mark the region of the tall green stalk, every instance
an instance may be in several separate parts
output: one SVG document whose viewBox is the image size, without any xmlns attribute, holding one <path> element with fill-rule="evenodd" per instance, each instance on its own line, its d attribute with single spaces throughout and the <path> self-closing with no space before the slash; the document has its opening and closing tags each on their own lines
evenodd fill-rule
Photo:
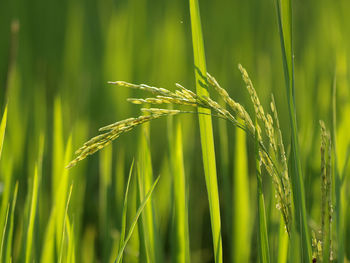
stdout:
<svg viewBox="0 0 350 263">
<path fill-rule="evenodd" d="M 291 150 L 292 170 L 291 177 L 295 210 L 294 221 L 299 232 L 301 241 L 300 246 L 302 262 L 310 262 L 311 258 L 311 243 L 307 222 L 307 218 L 305 200 L 304 184 L 301 165 L 297 130 L 296 109 L 295 105 L 294 74 L 293 48 L 292 37 L 292 0 L 276 0 L 279 31 L 282 51 L 285 80 L 287 95 L 291 133 Z"/>
<path fill-rule="evenodd" d="M 255 162 L 256 166 L 257 186 L 257 191 L 258 213 L 258 251 L 259 259 L 260 263 L 270 263 L 270 256 L 268 239 L 268 235 L 266 217 L 266 212 L 263 192 L 262 189 L 262 182 L 259 152 L 259 146 L 257 128 L 257 119 L 255 119 Z"/>
<path fill-rule="evenodd" d="M 234 170 L 233 182 L 232 186 L 233 204 L 232 206 L 233 210 L 232 225 L 233 223 L 232 240 L 232 262 L 249 262 L 251 247 L 251 226 L 251 210 L 249 196 L 249 186 L 248 165 L 246 141 L 246 136 L 245 131 L 236 127 Z"/>
<path fill-rule="evenodd" d="M 202 114 L 199 114 L 199 121 L 201 142 L 204 170 L 209 203 L 214 250 L 215 256 L 215 263 L 222 262 L 222 249 L 221 226 L 220 212 L 218 188 L 217 179 L 214 143 L 212 127 L 212 121 L 210 116 Z M 202 86 L 200 82 L 204 82 L 203 76 L 205 76 L 207 71 L 206 68 L 206 64 L 203 39 L 201 25 L 200 14 L 198 0 L 190 0 L 190 11 L 194 59 L 196 87 L 197 94 L 203 96 L 209 96 L 207 89 Z M 198 112 L 210 114 L 210 110 L 202 108 L 198 108 Z"/>
<path fill-rule="evenodd" d="M 189 263 L 190 261 L 189 233 L 188 224 L 188 209 L 186 193 L 186 180 L 185 173 L 183 156 L 182 137 L 181 124 L 180 120 L 177 120 L 174 127 L 173 122 L 174 122 L 173 118 L 169 118 L 168 123 L 168 132 L 170 151 L 170 159 L 172 167 L 173 181 L 174 205 L 174 249 L 173 262 L 184 263 Z"/>
</svg>

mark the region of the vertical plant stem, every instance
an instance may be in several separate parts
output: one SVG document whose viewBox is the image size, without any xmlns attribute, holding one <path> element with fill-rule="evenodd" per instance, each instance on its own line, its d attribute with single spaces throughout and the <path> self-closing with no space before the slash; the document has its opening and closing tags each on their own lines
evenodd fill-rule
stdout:
<svg viewBox="0 0 350 263">
<path fill-rule="evenodd" d="M 28 227 L 26 239 L 25 258 L 25 262 L 28 263 L 32 261 L 31 257 L 32 257 L 33 246 L 32 246 L 34 238 L 34 227 L 35 219 L 37 211 L 37 200 L 39 187 L 38 176 L 38 168 L 36 164 L 33 180 L 32 191 L 31 203 L 30 208 L 30 214 L 28 223 Z"/>
<path fill-rule="evenodd" d="M 300 247 L 302 258 L 302 262 L 310 262 L 311 258 L 311 242 L 308 229 L 305 199 L 304 184 L 300 159 L 298 138 L 295 101 L 294 80 L 294 59 L 292 37 L 292 0 L 276 0 L 277 6 L 277 12 L 279 29 L 283 60 L 286 87 L 291 131 L 291 150 L 292 170 L 291 177 L 295 210 L 294 222 L 300 234 L 301 241 L 300 243 Z"/>
<path fill-rule="evenodd" d="M 250 220 L 250 211 L 249 188 L 248 166 L 246 144 L 246 132 L 239 128 L 236 128 L 235 149 L 234 169 L 233 184 L 233 215 L 232 219 L 233 227 L 233 238 L 232 242 L 233 248 L 232 262 L 249 262 L 250 252 L 250 232 L 251 227 Z"/>
<path fill-rule="evenodd" d="M 289 245 L 288 233 L 286 232 L 285 225 L 283 218 L 283 217 L 281 214 L 280 221 L 279 233 L 278 246 L 278 263 L 285 263 L 287 262 L 288 252 L 288 243 Z"/>
<path fill-rule="evenodd" d="M 343 232 L 344 228 L 344 222 L 343 209 L 341 200 L 342 182 L 338 166 L 337 150 L 336 137 L 336 74 L 335 72 L 332 88 L 332 135 L 333 149 L 332 147 L 334 159 L 333 168 L 334 179 L 335 189 L 335 207 L 336 229 L 338 241 L 337 258 L 337 262 L 344 262 L 344 236 Z"/>
<path fill-rule="evenodd" d="M 216 167 L 214 143 L 211 117 L 203 114 L 199 114 L 199 121 L 202 153 L 205 177 L 208 194 L 213 241 L 215 259 L 215 263 L 222 262 L 222 249 L 221 226 L 220 212 L 218 188 L 217 180 Z M 195 70 L 196 90 L 198 95 L 203 96 L 209 96 L 207 89 L 202 86 L 201 83 L 206 81 L 201 77 L 206 75 L 206 65 L 204 47 L 202 33 L 198 0 L 190 0 L 190 10 L 194 59 Z M 210 113 L 210 110 L 199 108 L 197 112 Z"/>
<path fill-rule="evenodd" d="M 269 245 L 268 240 L 267 228 L 266 217 L 266 213 L 263 193 L 262 188 L 262 182 L 260 162 L 259 151 L 258 132 L 257 126 L 256 124 L 255 133 L 255 157 L 256 165 L 257 187 L 257 191 L 258 213 L 258 251 L 260 263 L 269 263 L 270 261 Z M 255 123 L 257 124 L 257 119 L 255 119 Z"/>
<path fill-rule="evenodd" d="M 149 204 L 145 205 L 145 210 L 142 216 L 143 228 L 145 243 L 147 257 L 149 261 L 153 263 L 162 262 L 161 247 L 161 243 L 159 239 L 159 235 L 154 210 L 154 205 L 151 197 Z M 143 124 L 141 137 L 140 140 L 140 151 L 139 155 L 140 163 L 140 185 L 143 191 L 140 191 L 140 196 L 142 200 L 145 196 L 147 191 L 151 190 L 153 179 L 153 172 L 151 156 L 150 148 L 149 143 L 150 138 L 149 123 L 145 123 L 147 124 Z"/>
<path fill-rule="evenodd" d="M 190 262 L 189 232 L 188 225 L 188 208 L 186 194 L 186 181 L 184 165 L 183 154 L 182 140 L 181 121 L 176 121 L 175 134 L 173 132 L 174 129 L 172 128 L 173 118 L 169 118 L 168 125 L 169 133 L 170 155 L 171 160 L 172 164 L 173 180 L 174 204 L 174 254 L 173 258 L 174 262 L 182 263 L 186 263 Z"/>
</svg>

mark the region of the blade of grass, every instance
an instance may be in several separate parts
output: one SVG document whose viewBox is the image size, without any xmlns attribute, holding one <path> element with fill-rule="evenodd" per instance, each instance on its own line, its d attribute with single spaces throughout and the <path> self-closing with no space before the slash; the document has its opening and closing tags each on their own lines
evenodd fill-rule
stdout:
<svg viewBox="0 0 350 263">
<path fill-rule="evenodd" d="M 141 219 L 138 223 L 138 231 L 139 251 L 139 262 L 149 262 L 149 257 L 147 253 L 145 235 L 143 222 L 142 217 Z M 140 165 L 137 165 L 137 172 L 136 183 L 137 181 L 136 188 L 136 205 L 135 209 L 141 205 L 143 198 L 144 194 L 143 185 L 141 180 L 141 176 Z"/>
<path fill-rule="evenodd" d="M 246 142 L 246 132 L 239 128 L 236 128 L 235 149 L 234 171 L 233 182 L 233 221 L 233 238 L 232 243 L 233 247 L 232 262 L 249 262 L 251 245 L 250 238 L 251 229 L 250 216 L 249 184 L 249 183 Z"/>
<path fill-rule="evenodd" d="M 33 180 L 32 196 L 31 200 L 30 213 L 27 232 L 26 239 L 25 262 L 28 263 L 32 261 L 32 250 L 33 250 L 32 246 L 34 238 L 34 226 L 37 209 L 37 200 L 39 187 L 38 176 L 38 167 L 36 164 L 35 168 Z"/>
<path fill-rule="evenodd" d="M 0 236 L 3 236 L 5 229 L 5 223 L 7 219 L 8 207 L 11 195 L 13 171 L 13 163 L 11 159 L 4 165 L 4 168 L 6 164 L 6 169 L 5 167 L 2 181 L 3 180 L 4 187 L 3 191 L 1 195 L 1 199 L 0 218 Z"/>
<path fill-rule="evenodd" d="M 63 258 L 64 249 L 65 241 L 65 234 L 67 230 L 66 227 L 66 221 L 68 218 L 68 210 L 71 197 L 73 186 L 73 184 L 71 184 L 67 199 L 65 209 L 63 221 L 63 224 L 61 236 L 61 241 L 60 248 L 59 261 L 57 262 L 61 263 Z M 66 242 L 70 242 L 70 240 L 69 240 Z"/>
<path fill-rule="evenodd" d="M 276 0 L 278 22 L 282 52 L 284 71 L 288 105 L 289 117 L 291 130 L 292 142 L 291 146 L 292 152 L 292 170 L 293 172 L 291 176 L 295 211 L 294 221 L 299 231 L 301 240 L 300 247 L 302 258 L 302 262 L 310 262 L 311 258 L 311 241 L 307 221 L 307 217 L 305 199 L 304 184 L 301 165 L 297 129 L 296 108 L 295 104 L 294 75 L 294 61 L 292 33 L 292 0 Z"/>
<path fill-rule="evenodd" d="M 155 216 L 154 211 L 154 205 L 152 201 L 153 197 L 147 206 L 146 206 L 142 218 L 144 236 L 147 258 L 153 263 L 163 262 L 161 252 L 161 243 L 159 240 L 159 235 Z M 140 141 L 141 148 L 140 149 L 140 183 L 141 189 L 140 194 L 141 200 L 144 198 L 145 192 L 149 190 L 151 187 L 153 179 L 153 173 L 151 155 L 149 143 L 149 123 L 145 123 L 147 124 L 143 124 Z"/>
<path fill-rule="evenodd" d="M 99 156 L 99 168 L 100 172 L 99 181 L 99 224 L 102 246 L 102 261 L 107 261 L 110 253 L 111 245 L 111 241 L 112 241 L 110 237 L 109 230 L 111 226 L 110 217 L 109 198 L 111 189 L 112 175 L 112 156 L 113 154 L 112 147 L 107 147 L 102 151 L 100 151 Z"/>
<path fill-rule="evenodd" d="M 1 241 L 0 254 L 0 262 L 3 262 L 3 249 L 5 240 L 5 236 L 7 228 L 8 216 L 10 208 L 10 204 L 8 204 L 6 212 L 5 220 L 3 230 L 2 230 L 3 232 Z"/>
<path fill-rule="evenodd" d="M 7 121 L 7 104 L 5 107 L 4 113 L 3 113 L 1 122 L 0 127 L 0 160 L 1 158 L 1 157 L 3 145 L 5 134 L 6 127 Z"/>
<path fill-rule="evenodd" d="M 258 134 L 257 123 L 257 119 L 255 119 L 255 162 L 256 166 L 257 186 L 257 191 L 258 213 L 258 251 L 260 263 L 270 263 L 270 256 L 268 239 L 265 207 L 263 191 L 262 190 L 262 179 L 260 163 L 259 150 Z"/>
<path fill-rule="evenodd" d="M 65 262 L 75 263 L 76 261 L 75 250 L 75 246 L 74 227 L 74 223 L 71 223 L 68 216 L 66 217 L 67 241 L 68 239 L 67 256 Z"/>
<path fill-rule="evenodd" d="M 18 182 L 16 182 L 15 187 L 15 191 L 14 189 L 12 204 L 10 218 L 10 223 L 8 235 L 6 242 L 6 253 L 5 262 L 8 263 L 12 261 L 11 259 L 12 257 L 12 251 L 13 241 L 14 223 L 15 209 L 17 200 L 18 188 Z"/>
<path fill-rule="evenodd" d="M 126 189 L 125 193 L 123 209 L 122 210 L 122 218 L 121 223 L 122 221 L 121 227 L 121 231 L 119 244 L 118 255 L 122 248 L 123 244 L 124 244 L 126 228 L 127 207 L 128 201 L 128 197 L 129 187 L 133 170 L 134 160 L 133 161 L 130 168 L 129 173 Z M 122 262 L 122 257 L 121 255 L 120 262 Z"/>
<path fill-rule="evenodd" d="M 58 97 L 56 97 L 54 102 L 53 121 L 54 119 L 53 130 L 53 147 L 52 156 L 53 160 L 52 171 L 52 184 L 53 194 L 55 194 L 58 187 L 59 187 L 64 166 L 62 166 L 63 161 L 64 157 L 64 147 L 62 127 L 62 112 L 61 99 Z M 53 197 L 56 198 L 56 196 Z"/>
<path fill-rule="evenodd" d="M 64 228 L 66 212 L 67 198 L 69 195 L 69 180 L 70 175 L 68 169 L 63 169 L 60 175 L 60 179 L 59 184 L 60 185 L 56 186 L 54 205 L 56 208 L 56 217 L 55 221 L 56 229 L 56 251 L 61 252 L 62 236 L 62 232 Z M 61 160 L 61 165 L 63 168 L 71 157 L 72 141 L 72 136 L 70 135 L 68 139 L 67 144 L 65 151 L 63 160 Z"/>
<path fill-rule="evenodd" d="M 283 218 L 283 217 L 281 214 L 280 221 L 278 244 L 278 263 L 285 263 L 287 262 L 288 252 L 288 243 L 289 245 L 288 233 L 286 232 L 285 225 Z"/>
<path fill-rule="evenodd" d="M 201 142 L 203 162 L 206 183 L 208 195 L 211 221 L 213 243 L 215 262 L 217 263 L 222 262 L 222 249 L 221 226 L 220 210 L 218 189 L 216 167 L 214 143 L 211 117 L 203 114 L 198 114 L 199 121 Z M 204 48 L 198 0 L 189 0 L 190 7 L 190 11 L 192 34 L 193 49 L 195 70 L 196 90 L 198 95 L 205 96 L 209 96 L 207 89 L 202 86 L 200 82 L 205 82 L 205 78 L 202 77 L 206 75 L 206 64 Z M 198 112 L 210 114 L 210 110 L 201 108 L 198 108 Z"/>
<path fill-rule="evenodd" d="M 174 223 L 175 227 L 174 248 L 174 253 L 173 258 L 174 262 L 190 262 L 190 255 L 188 221 L 188 208 L 186 194 L 186 182 L 184 165 L 183 154 L 182 139 L 181 122 L 179 121 L 176 122 L 175 135 L 173 133 L 173 119 L 169 118 L 168 124 L 168 128 L 170 151 L 170 158 L 172 166 L 173 180 L 174 206 Z"/>
<path fill-rule="evenodd" d="M 336 124 L 337 126 L 336 117 L 336 75 L 335 73 L 332 85 L 332 132 L 333 153 L 334 161 L 333 170 L 335 189 L 335 207 L 336 229 L 338 242 L 337 257 L 338 262 L 344 262 L 344 220 L 342 203 L 341 199 L 341 195 L 342 181 L 338 166 L 337 147 L 337 143 L 336 145 L 337 140 L 336 131 L 337 133 Z"/>
<path fill-rule="evenodd" d="M 154 189 L 158 182 L 160 177 L 158 175 L 158 177 L 153 184 L 145 197 L 139 207 L 133 220 L 132 221 L 128 234 L 125 240 L 122 245 L 117 257 L 115 261 L 115 263 L 119 263 L 120 261 L 126 246 L 130 238 L 137 223 L 138 219 L 145 207 L 148 202 L 149 201 Z"/>
</svg>

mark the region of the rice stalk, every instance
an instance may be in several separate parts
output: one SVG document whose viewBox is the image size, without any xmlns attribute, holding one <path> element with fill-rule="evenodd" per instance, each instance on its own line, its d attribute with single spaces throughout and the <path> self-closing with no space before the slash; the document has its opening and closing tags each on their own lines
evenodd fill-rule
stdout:
<svg viewBox="0 0 350 263">
<path fill-rule="evenodd" d="M 258 252 L 259 258 L 261 263 L 270 263 L 270 256 L 269 247 L 267 226 L 266 219 L 266 213 L 265 206 L 264 197 L 262 189 L 262 182 L 261 165 L 261 161 L 259 151 L 258 131 L 257 126 L 257 118 L 255 118 L 255 125 L 256 129 L 255 140 L 255 164 L 256 168 L 257 186 L 257 191 L 258 213 L 258 219 L 259 217 L 258 226 Z"/>
<path fill-rule="evenodd" d="M 120 235 L 119 245 L 118 254 L 121 252 L 125 239 L 126 225 L 127 210 L 128 200 L 128 196 L 130 183 L 133 171 L 133 169 L 134 161 L 133 161 L 130 168 L 129 173 L 127 184 L 125 192 L 124 202 L 122 211 L 122 215 Z M 122 257 L 121 255 L 120 262 L 122 262 Z"/>
<path fill-rule="evenodd" d="M 5 258 L 5 262 L 8 263 L 12 262 L 13 252 L 13 241 L 14 231 L 15 209 L 17 200 L 18 188 L 18 180 L 15 185 L 14 192 L 12 197 L 12 201 L 10 219 L 10 223 L 7 237 L 6 244 Z"/>
<path fill-rule="evenodd" d="M 232 233 L 232 262 L 250 262 L 251 242 L 251 209 L 250 198 L 248 165 L 246 141 L 246 133 L 242 130 L 236 127 L 235 130 L 236 135 L 235 140 L 234 170 L 232 186 L 232 197 L 233 202 L 232 206 L 233 210 L 232 227 L 233 228 Z"/>
<path fill-rule="evenodd" d="M 131 237 L 132 234 L 137 222 L 138 222 L 138 219 L 143 211 L 151 196 L 158 182 L 160 177 L 158 177 L 154 182 L 150 189 L 142 201 L 138 209 L 134 218 L 131 223 L 128 233 L 121 247 L 118 252 L 118 255 L 115 261 L 115 263 L 119 263 L 124 252 L 126 246 Z"/>
<path fill-rule="evenodd" d="M 221 229 L 221 220 L 219 198 L 217 178 L 214 142 L 211 116 L 199 114 L 198 116 L 201 141 L 202 154 L 205 179 L 209 203 L 209 208 L 211 223 L 214 252 L 215 263 L 221 263 L 223 259 Z M 195 81 L 196 91 L 199 96 L 208 97 L 209 100 L 209 93 L 206 86 L 205 88 L 200 84 L 205 81 L 206 66 L 206 62 L 204 45 L 198 0 L 189 0 L 190 16 L 191 20 L 192 42 L 194 59 L 195 73 Z M 198 113 L 205 113 L 209 114 L 211 113 L 210 109 L 203 107 L 197 107 Z"/>
<path fill-rule="evenodd" d="M 37 200 L 39 188 L 39 181 L 38 168 L 36 164 L 35 168 L 32 187 L 32 192 L 30 208 L 30 212 L 29 216 L 28 225 L 26 236 L 25 258 L 25 262 L 28 263 L 32 261 L 33 242 L 34 240 L 34 226 L 37 210 Z"/>
<path fill-rule="evenodd" d="M 295 208 L 294 219 L 301 240 L 300 247 L 302 262 L 311 262 L 311 241 L 308 228 L 306 209 L 304 184 L 301 165 L 300 156 L 296 115 L 294 76 L 294 55 L 292 33 L 292 0 L 276 0 L 278 25 L 281 45 L 286 89 L 292 141 L 291 139 L 291 159 L 292 163 L 291 170 L 292 172 L 290 176 L 292 183 L 294 203 Z"/>
<path fill-rule="evenodd" d="M 323 258 L 322 262 L 333 262 L 332 241 L 332 220 L 333 216 L 332 193 L 332 179 L 331 157 L 332 149 L 330 135 L 328 131 L 326 130 L 324 122 L 320 120 L 321 132 L 321 192 L 322 196 L 321 209 L 321 242 L 322 246 Z"/>
<path fill-rule="evenodd" d="M 173 253 L 172 257 L 174 262 L 183 262 L 190 263 L 190 250 L 188 218 L 188 204 L 186 192 L 186 180 L 183 156 L 182 135 L 181 124 L 180 120 L 176 121 L 175 128 L 173 130 L 173 119 L 169 118 L 168 126 L 169 152 L 171 165 L 172 169 L 174 202 L 174 224 Z"/>
</svg>

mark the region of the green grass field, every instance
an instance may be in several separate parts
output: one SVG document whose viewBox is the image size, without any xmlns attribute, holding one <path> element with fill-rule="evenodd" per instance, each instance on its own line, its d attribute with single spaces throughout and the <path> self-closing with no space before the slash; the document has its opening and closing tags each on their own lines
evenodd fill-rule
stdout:
<svg viewBox="0 0 350 263">
<path fill-rule="evenodd" d="M 346 0 L 333 1 L 321 0 L 218 1 L 104 0 L 33 0 L 5 0 L 0 3 L 0 262 L 148 262 L 152 263 L 175 262 L 261 262 L 296 263 L 319 262 L 350 263 L 350 119 L 350 2 Z"/>
</svg>

